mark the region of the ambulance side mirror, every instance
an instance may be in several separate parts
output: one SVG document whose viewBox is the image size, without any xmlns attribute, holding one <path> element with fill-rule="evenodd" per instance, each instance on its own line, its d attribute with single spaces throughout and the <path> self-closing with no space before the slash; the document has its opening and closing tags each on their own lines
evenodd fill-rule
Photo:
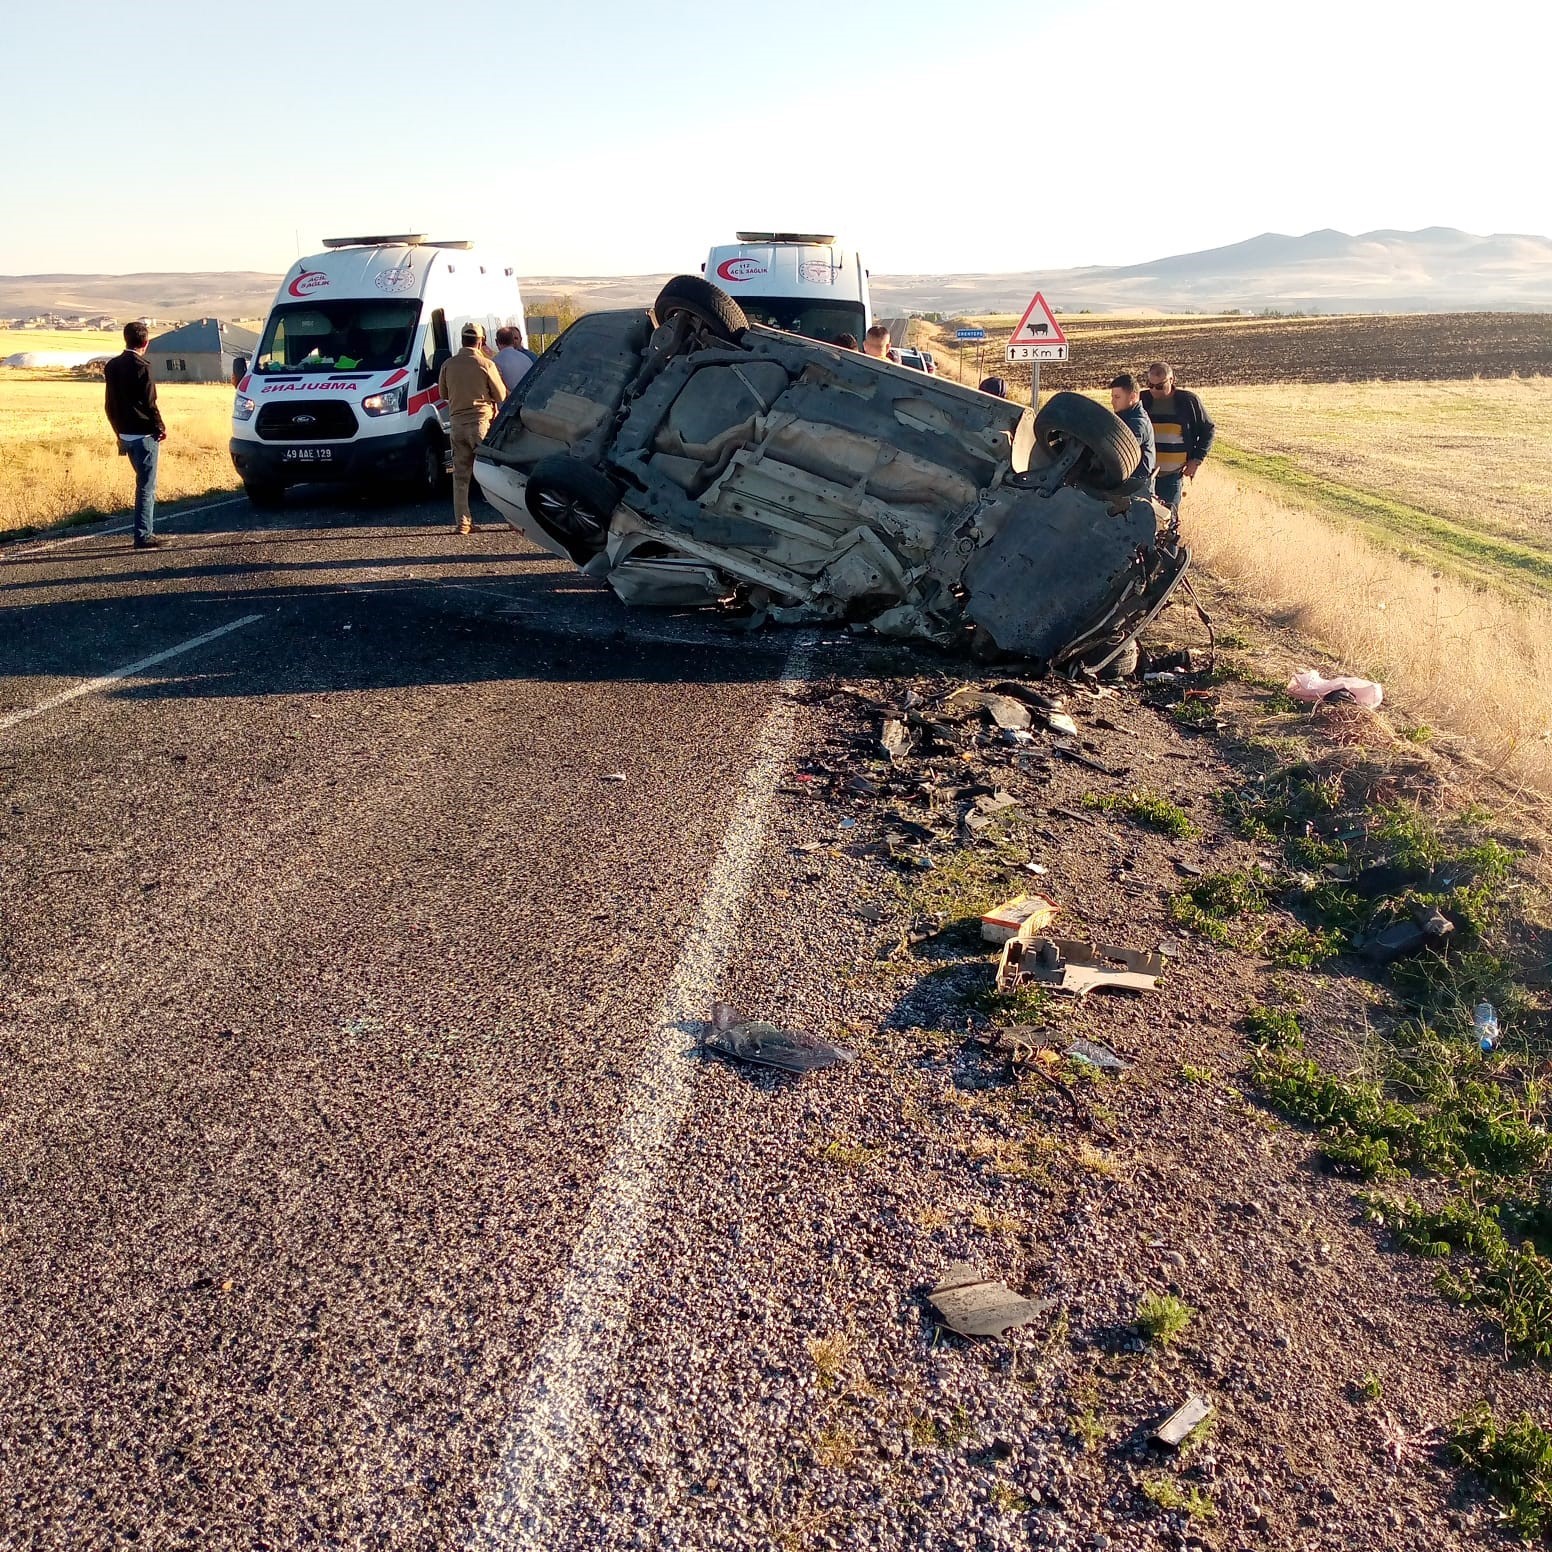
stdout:
<svg viewBox="0 0 1552 1552">
<path fill-rule="evenodd" d="M 248 372 L 249 364 L 247 357 L 239 355 L 234 358 L 232 370 L 232 381 L 234 388 Z"/>
</svg>

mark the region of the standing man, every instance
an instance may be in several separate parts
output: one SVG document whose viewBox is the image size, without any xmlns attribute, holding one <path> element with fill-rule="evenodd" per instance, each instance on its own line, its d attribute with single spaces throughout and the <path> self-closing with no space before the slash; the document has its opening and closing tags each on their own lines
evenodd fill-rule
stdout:
<svg viewBox="0 0 1552 1552">
<path fill-rule="evenodd" d="M 534 354 L 524 347 L 522 331 L 517 326 L 504 326 L 498 329 L 496 336 L 497 352 L 493 361 L 509 394 L 536 361 Z"/>
<path fill-rule="evenodd" d="M 1148 369 L 1148 385 L 1140 398 L 1150 420 L 1156 437 L 1158 468 L 1156 483 L 1157 498 L 1177 514 L 1183 494 L 1182 480 L 1193 478 L 1212 447 L 1215 429 L 1196 393 L 1176 386 L 1172 367 L 1166 362 L 1154 362 Z"/>
<path fill-rule="evenodd" d="M 1122 373 L 1113 378 L 1110 388 L 1113 412 L 1132 432 L 1141 447 L 1141 459 L 1136 473 L 1147 478 L 1149 495 L 1153 495 L 1155 477 L 1157 470 L 1157 453 L 1153 425 L 1142 405 L 1138 382 L 1131 373 Z"/>
<path fill-rule="evenodd" d="M 466 536 L 474 530 L 469 500 L 474 455 L 507 393 L 492 361 L 480 350 L 481 336 L 479 327 L 470 321 L 461 329 L 461 349 L 442 366 L 438 380 L 440 396 L 449 403 L 453 468 L 454 532 Z"/>
<path fill-rule="evenodd" d="M 885 325 L 874 324 L 866 332 L 862 346 L 864 354 L 879 360 L 890 360 L 890 331 Z"/>
<path fill-rule="evenodd" d="M 155 494 L 160 445 L 166 438 L 165 426 L 159 411 L 155 386 L 146 357 L 149 336 L 146 324 L 135 320 L 123 326 L 125 352 L 108 362 L 104 370 L 106 416 L 118 440 L 119 452 L 129 458 L 136 476 L 133 546 L 142 549 L 165 547 L 167 541 L 154 536 Z"/>
</svg>

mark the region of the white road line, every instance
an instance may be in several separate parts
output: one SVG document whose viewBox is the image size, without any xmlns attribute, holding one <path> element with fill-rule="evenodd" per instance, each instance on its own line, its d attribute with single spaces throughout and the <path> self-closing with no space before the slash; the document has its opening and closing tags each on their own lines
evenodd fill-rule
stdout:
<svg viewBox="0 0 1552 1552">
<path fill-rule="evenodd" d="M 30 708 L 0 716 L 0 732 L 45 713 L 76 698 L 98 691 L 134 674 L 195 649 L 231 632 L 262 619 L 263 615 L 255 614 L 241 618 L 194 638 L 93 679 L 85 681 Z"/>
<path fill-rule="evenodd" d="M 789 690 L 808 675 L 814 643 L 804 636 L 794 643 L 697 912 L 655 1017 L 650 1039 L 626 1099 L 618 1133 L 572 1253 L 568 1274 L 551 1312 L 546 1336 L 532 1362 L 494 1480 L 486 1486 L 470 1545 L 488 1552 L 548 1552 L 560 1545 L 561 1519 L 570 1504 L 574 1478 L 586 1462 L 623 1341 L 642 1255 L 650 1246 L 661 1191 L 663 1155 L 672 1143 L 692 1091 L 696 1064 L 687 1058 L 687 1025 L 705 1020 L 731 954 L 774 793 L 791 745 L 796 712 Z"/>
<path fill-rule="evenodd" d="M 36 544 L 25 544 L 12 549 L 0 549 L 0 558 L 8 558 L 19 555 L 35 555 L 68 545 L 130 532 L 134 523 L 126 523 L 116 526 Z M 215 510 L 248 501 L 245 496 L 225 499 L 197 507 L 180 508 L 167 512 L 167 520 Z"/>
</svg>

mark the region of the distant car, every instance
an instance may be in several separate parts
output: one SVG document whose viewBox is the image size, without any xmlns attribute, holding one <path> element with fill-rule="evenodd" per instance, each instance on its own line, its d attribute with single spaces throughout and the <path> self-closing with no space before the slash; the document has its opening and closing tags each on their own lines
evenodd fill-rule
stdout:
<svg viewBox="0 0 1552 1552">
<path fill-rule="evenodd" d="M 924 372 L 928 372 L 929 368 L 923 352 L 915 347 L 900 347 L 896 353 L 900 365 Z"/>
<path fill-rule="evenodd" d="M 1117 659 L 1184 577 L 1191 557 L 1138 471 L 1139 443 L 1110 409 L 1076 393 L 1058 393 L 1039 411 L 830 344 L 751 324 L 730 296 L 696 275 L 667 282 L 652 309 L 592 313 L 577 321 L 517 384 L 475 457 L 480 487 L 514 528 L 608 584 L 625 603 L 689 608 L 735 600 L 780 622 L 855 620 L 885 635 L 933 640 L 1096 670 Z"/>
<path fill-rule="evenodd" d="M 920 353 L 925 364 L 925 368 L 929 374 L 936 375 L 938 370 L 935 362 L 935 358 L 932 352 L 924 349 Z"/>
</svg>

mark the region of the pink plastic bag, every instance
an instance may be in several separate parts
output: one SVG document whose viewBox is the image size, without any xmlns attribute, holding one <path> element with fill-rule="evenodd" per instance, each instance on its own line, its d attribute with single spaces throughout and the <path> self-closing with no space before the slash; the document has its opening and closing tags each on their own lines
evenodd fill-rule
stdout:
<svg viewBox="0 0 1552 1552">
<path fill-rule="evenodd" d="M 1357 704 L 1368 709 L 1378 708 L 1383 700 L 1383 687 L 1376 682 L 1355 677 L 1326 678 L 1311 669 L 1302 669 L 1295 674 L 1287 686 L 1288 693 L 1295 699 L 1308 702 L 1319 702 L 1339 690 L 1348 692 Z"/>
</svg>

